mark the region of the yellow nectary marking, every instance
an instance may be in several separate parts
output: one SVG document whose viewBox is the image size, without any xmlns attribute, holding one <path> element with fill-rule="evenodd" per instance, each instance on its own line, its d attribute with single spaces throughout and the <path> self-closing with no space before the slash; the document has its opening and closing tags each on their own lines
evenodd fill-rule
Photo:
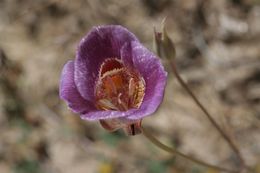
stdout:
<svg viewBox="0 0 260 173">
<path fill-rule="evenodd" d="M 100 77 L 104 76 L 106 72 L 111 72 L 111 71 L 123 68 L 123 66 L 122 61 L 116 58 L 108 58 L 110 59 L 106 59 L 101 65 L 100 72 L 99 70 L 99 75 Z"/>
<path fill-rule="evenodd" d="M 136 84 L 135 90 L 133 104 L 135 108 L 141 107 L 140 106 L 143 100 L 144 96 L 145 84 L 143 78 Z"/>
<path fill-rule="evenodd" d="M 115 58 L 112 58 L 105 61 L 101 66 L 98 80 L 96 84 L 95 92 L 96 100 L 96 104 L 99 109 L 108 110 L 116 110 L 125 111 L 132 108 L 139 108 L 143 100 L 145 88 L 145 83 L 142 77 L 138 73 L 126 68 L 120 60 Z"/>
</svg>

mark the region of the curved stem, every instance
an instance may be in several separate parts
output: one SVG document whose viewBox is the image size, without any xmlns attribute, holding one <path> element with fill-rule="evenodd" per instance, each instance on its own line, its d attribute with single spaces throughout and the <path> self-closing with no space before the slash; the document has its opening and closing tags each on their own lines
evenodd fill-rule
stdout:
<svg viewBox="0 0 260 173">
<path fill-rule="evenodd" d="M 231 139 L 221 128 L 212 117 L 205 107 L 204 107 L 193 93 L 188 86 L 183 80 L 179 74 L 178 72 L 174 61 L 169 62 L 171 63 L 172 69 L 174 74 L 179 82 L 182 86 L 188 93 L 201 110 L 203 111 L 206 116 L 212 124 L 226 141 L 237 155 L 241 164 L 241 169 L 244 169 L 245 167 L 245 163 L 240 152 L 240 151 L 233 141 Z"/>
<path fill-rule="evenodd" d="M 173 148 L 167 146 L 162 143 L 158 140 L 151 134 L 150 134 L 148 130 L 147 130 L 142 127 L 141 127 L 143 135 L 151 142 L 158 147 L 163 150 L 172 154 L 174 154 L 191 161 L 198 164 L 211 168 L 215 169 L 216 170 L 223 171 L 231 173 L 238 173 L 239 171 L 232 170 L 225 168 L 224 168 L 210 164 L 207 163 L 198 159 L 192 157 L 184 154 Z"/>
</svg>

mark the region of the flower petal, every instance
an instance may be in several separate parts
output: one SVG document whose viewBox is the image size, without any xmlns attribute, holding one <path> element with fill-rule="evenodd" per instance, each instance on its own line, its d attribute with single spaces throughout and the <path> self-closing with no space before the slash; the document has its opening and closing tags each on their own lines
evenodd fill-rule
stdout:
<svg viewBox="0 0 260 173">
<path fill-rule="evenodd" d="M 72 110 L 73 112 L 78 113 L 85 113 L 90 111 L 91 110 L 95 109 L 90 102 L 86 100 L 81 96 L 76 87 L 74 81 L 74 61 L 68 61 L 63 68 L 61 78 L 59 89 L 59 92 L 60 98 L 64 99 L 68 104 L 68 105 Z"/>
<path fill-rule="evenodd" d="M 94 87 L 96 79 L 98 75 L 98 71 L 103 61 L 107 58 L 120 58 L 120 50 L 125 43 L 133 41 L 137 41 L 137 38 L 130 32 L 126 29 L 120 26 L 113 25 L 106 26 L 94 27 L 89 34 L 82 39 L 79 45 L 76 57 L 75 66 L 75 83 L 80 93 L 86 100 L 93 101 L 94 99 Z"/>
<path fill-rule="evenodd" d="M 166 84 L 167 74 L 164 69 L 159 59 L 154 54 L 144 47 L 141 43 L 135 41 L 130 44 L 124 47 L 121 52 L 123 62 L 128 65 L 133 66 L 133 68 L 137 69 L 146 82 L 145 95 L 143 101 L 140 108 L 126 118 L 131 119 L 140 119 L 155 112 L 158 107 L 162 101 Z"/>
<path fill-rule="evenodd" d="M 100 120 L 111 119 L 123 117 L 126 117 L 130 115 L 137 110 L 133 109 L 130 109 L 132 110 L 124 111 L 116 111 L 106 110 L 102 111 L 98 110 L 89 112 L 86 113 L 81 115 L 81 118 L 87 120 L 93 121 L 94 120 Z"/>
</svg>

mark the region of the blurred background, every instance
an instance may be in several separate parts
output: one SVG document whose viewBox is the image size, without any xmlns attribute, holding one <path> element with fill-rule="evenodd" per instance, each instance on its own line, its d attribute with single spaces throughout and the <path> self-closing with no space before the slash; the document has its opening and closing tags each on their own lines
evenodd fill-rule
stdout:
<svg viewBox="0 0 260 173">
<path fill-rule="evenodd" d="M 153 27 L 160 29 L 160 24 L 163 18 L 167 15 L 167 28 L 170 36 L 176 44 L 177 56 L 176 62 L 181 74 L 188 84 L 220 125 L 237 143 L 247 164 L 253 168 L 256 172 L 260 173 L 260 0 L 146 0 L 25 0 L 0 0 L 0 173 L 7 173 L 188 173 L 218 173 L 212 170 L 171 155 L 157 148 L 141 135 L 130 137 L 125 136 L 121 131 L 110 133 L 106 131 L 96 122 L 85 122 L 71 112 L 63 101 L 59 99 L 58 92 L 59 79 L 63 65 L 69 60 L 74 58 L 77 45 L 82 37 L 94 26 L 108 24 L 120 24 L 132 31 L 149 49 L 153 50 Z M 154 115 L 144 119 L 143 124 L 156 136 L 162 141 L 193 157 L 199 158 L 213 164 L 234 168 L 238 167 L 238 159 L 226 143 L 176 81 L 168 64 L 162 60 L 166 69 L 169 73 L 165 98 L 160 108 Z"/>
</svg>

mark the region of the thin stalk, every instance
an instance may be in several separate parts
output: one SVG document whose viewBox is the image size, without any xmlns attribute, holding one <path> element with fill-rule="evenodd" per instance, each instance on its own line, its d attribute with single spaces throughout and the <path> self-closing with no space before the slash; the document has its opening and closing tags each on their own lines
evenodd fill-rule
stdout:
<svg viewBox="0 0 260 173">
<path fill-rule="evenodd" d="M 223 171 L 231 173 L 238 173 L 239 171 L 229 169 L 213 165 L 200 160 L 184 154 L 177 150 L 173 148 L 167 146 L 162 143 L 158 140 L 147 130 L 142 127 L 141 127 L 143 135 L 151 142 L 158 147 L 163 150 L 170 153 L 181 157 L 193 162 L 201 165 L 207 167 L 220 171 Z"/>
<path fill-rule="evenodd" d="M 176 77 L 178 81 L 181 85 L 188 93 L 200 109 L 201 109 L 212 124 L 217 130 L 221 135 L 227 142 L 232 149 L 237 155 L 241 164 L 241 169 L 244 169 L 245 167 L 245 163 L 243 158 L 241 154 L 239 149 L 238 148 L 228 135 L 226 134 L 212 117 L 205 107 L 201 104 L 201 103 L 193 93 L 188 86 L 181 77 L 178 72 L 174 61 L 169 62 L 171 63 L 172 68 L 173 72 Z"/>
</svg>

